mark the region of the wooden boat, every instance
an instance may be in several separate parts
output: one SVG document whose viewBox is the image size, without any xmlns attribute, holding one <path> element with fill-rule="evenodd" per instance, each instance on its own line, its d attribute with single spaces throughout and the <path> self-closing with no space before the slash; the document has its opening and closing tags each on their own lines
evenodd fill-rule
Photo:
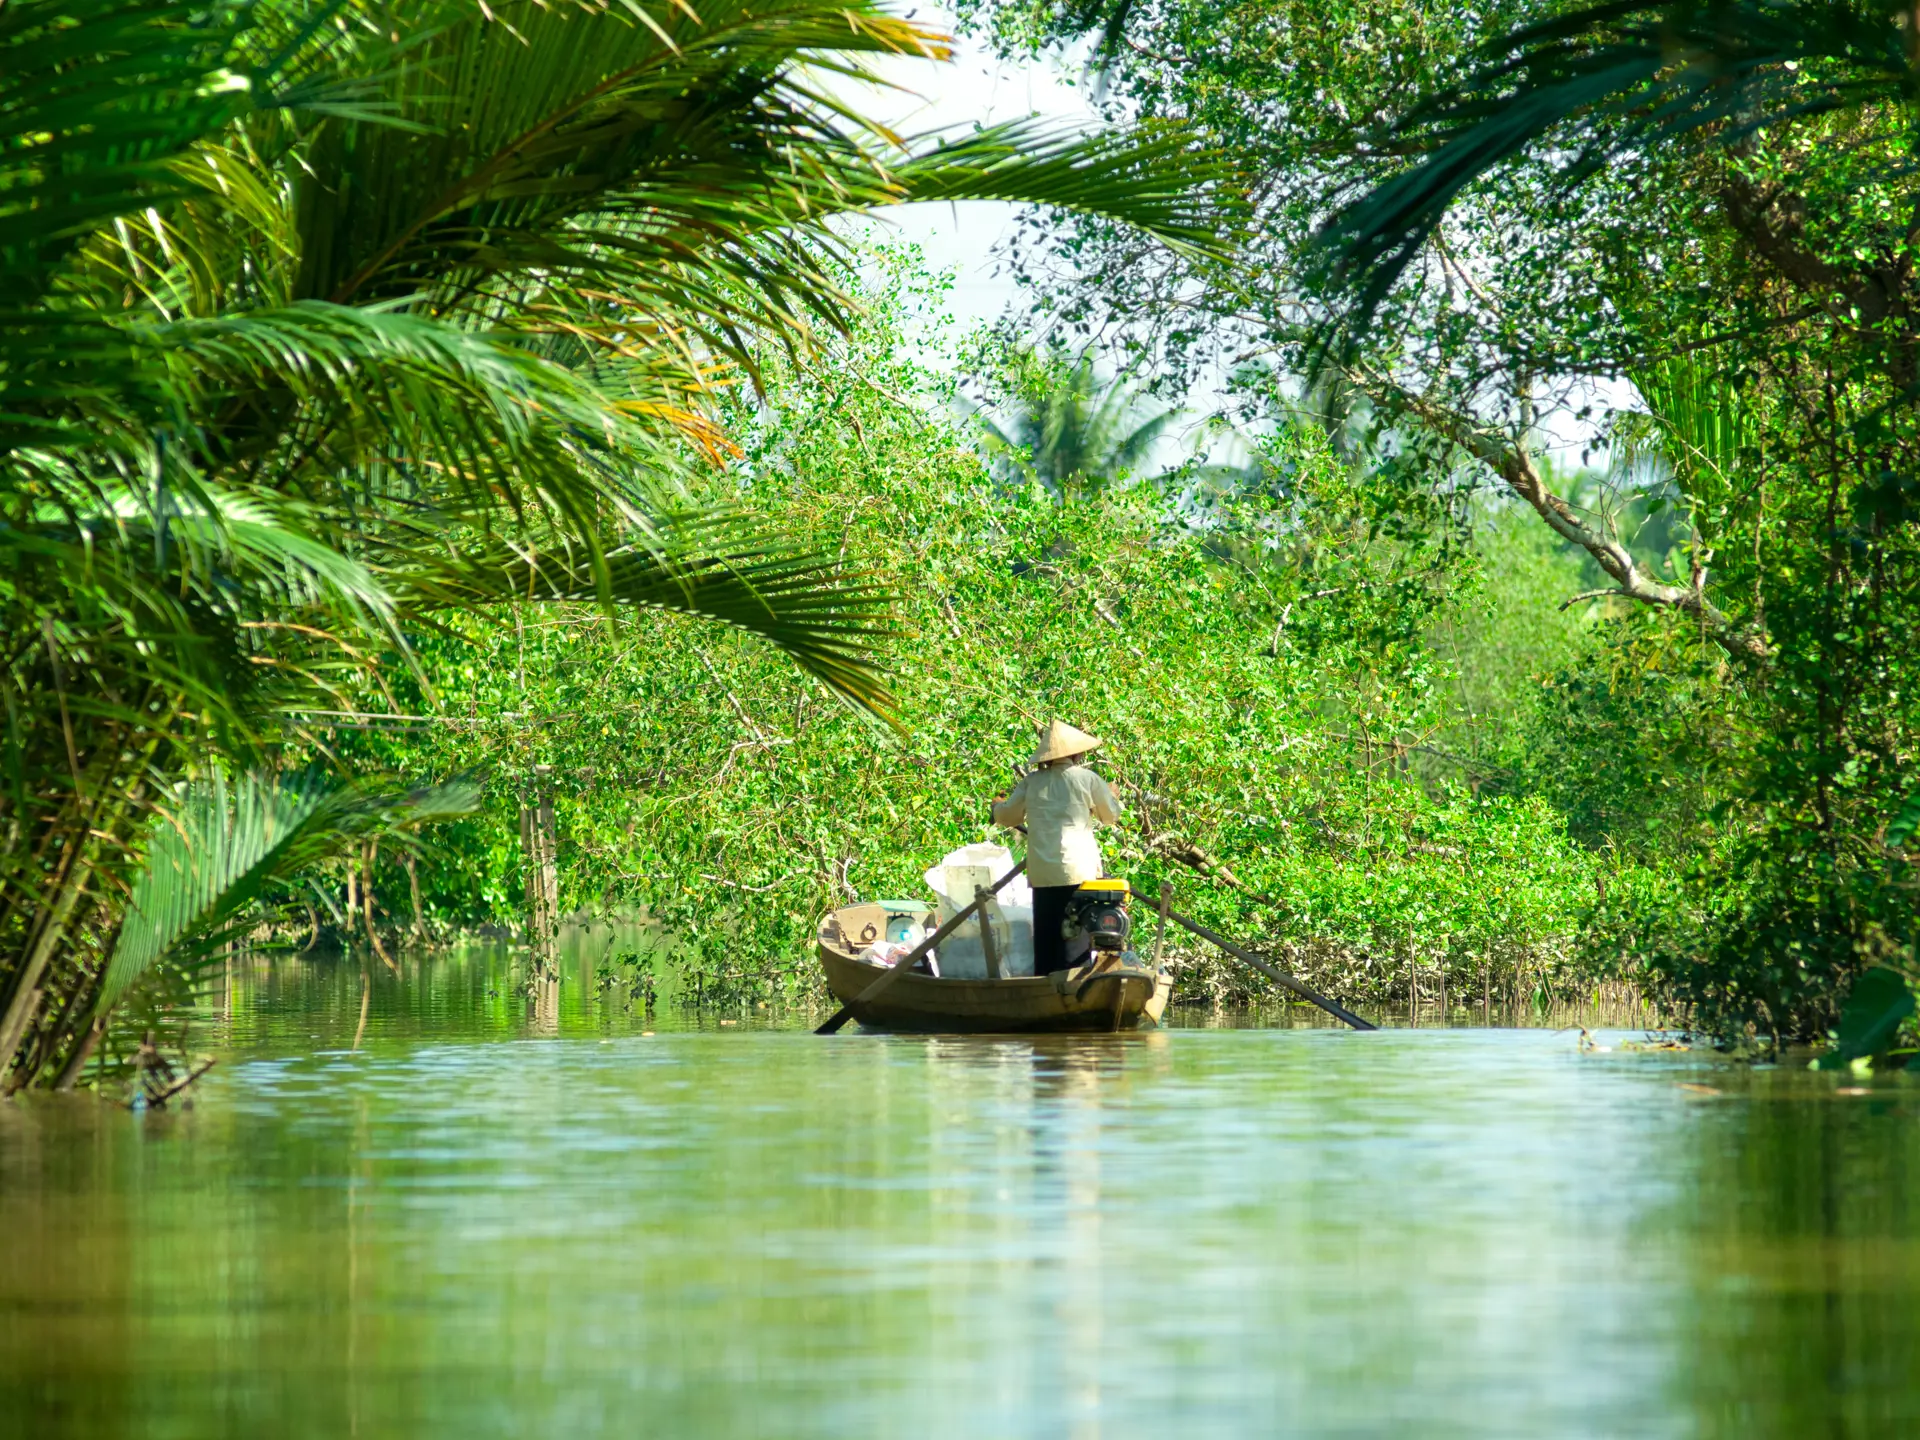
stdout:
<svg viewBox="0 0 1920 1440">
<path fill-rule="evenodd" d="M 944 979 L 915 970 L 901 976 L 868 1006 L 857 1005 L 856 998 L 889 967 L 861 956 L 876 938 L 888 934 L 888 918 L 912 916 L 916 941 L 924 908 L 872 903 L 839 908 L 822 918 L 817 934 L 817 950 L 830 990 L 864 1027 L 917 1032 L 1036 1032 L 1134 1029 L 1143 1015 L 1158 1024 L 1171 994 L 1169 977 L 1116 956 L 1094 957 L 1093 962 L 1047 976 L 994 979 Z"/>
</svg>

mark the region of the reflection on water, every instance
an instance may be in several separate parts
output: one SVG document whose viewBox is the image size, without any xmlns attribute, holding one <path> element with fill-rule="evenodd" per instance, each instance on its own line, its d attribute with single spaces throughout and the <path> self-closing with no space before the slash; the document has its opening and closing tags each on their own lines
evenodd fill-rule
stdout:
<svg viewBox="0 0 1920 1440">
<path fill-rule="evenodd" d="M 504 955 L 481 950 L 402 973 L 288 961 L 239 974 L 199 1042 L 224 1049 L 192 1112 L 138 1116 L 65 1096 L 0 1109 L 0 1435 L 520 1436 L 610 1432 L 668 1436 L 1887 1435 L 1920 1423 L 1920 1246 L 1914 1186 L 1920 1089 L 1898 1077 L 1858 1087 L 1800 1071 L 1734 1069 L 1691 1057 L 1582 1053 L 1552 1032 L 1198 1029 L 1053 1039 L 818 1037 L 745 1015 L 690 1022 L 590 1000 L 589 958 L 533 1021 Z"/>
</svg>

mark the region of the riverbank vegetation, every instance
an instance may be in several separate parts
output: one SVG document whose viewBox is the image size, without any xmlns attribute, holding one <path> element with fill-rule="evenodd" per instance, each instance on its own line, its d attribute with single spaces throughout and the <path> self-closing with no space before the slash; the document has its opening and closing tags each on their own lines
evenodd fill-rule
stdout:
<svg viewBox="0 0 1920 1440">
<path fill-rule="evenodd" d="M 768 357 L 764 398 L 741 396 L 722 414 L 743 455 L 714 481 L 813 546 L 861 553 L 895 601 L 891 676 L 903 738 L 836 704 L 763 647 L 654 616 L 614 629 L 591 605 L 514 622 L 489 619 L 420 647 L 440 708 L 432 719 L 369 723 L 330 742 L 382 768 L 426 775 L 481 761 L 506 782 L 491 809 L 453 826 L 416 872 L 430 920 L 514 925 L 524 904 L 518 785 L 540 784 L 555 816 L 562 911 L 640 911 L 683 941 L 676 960 L 714 991 L 802 994 L 817 983 L 810 936 L 822 909 L 858 898 L 922 895 L 921 870 L 947 848 L 990 836 L 987 811 L 1049 715 L 1070 714 L 1110 742 L 1102 761 L 1128 811 L 1109 863 L 1147 884 L 1173 880 L 1185 907 L 1233 932 L 1273 935 L 1290 965 L 1356 999 L 1404 1001 L 1410 989 L 1530 1001 L 1543 984 L 1566 983 L 1579 914 L 1595 893 L 1595 863 L 1547 802 L 1484 783 L 1495 765 L 1426 743 L 1456 715 L 1456 630 L 1476 623 L 1482 561 L 1450 528 L 1386 530 L 1369 464 L 1338 453 L 1312 424 L 1271 436 L 1231 492 L 1195 465 L 1146 482 L 1054 484 L 999 468 L 967 416 L 939 403 L 956 383 L 912 359 L 901 335 L 938 297 L 899 261 L 887 289 L 866 294 L 862 323 L 817 363 Z M 390 867 L 377 884 L 403 916 L 408 879 Z M 1030 383 L 1030 357 L 1008 357 L 1006 387 Z M 400 711 L 422 715 L 422 693 L 396 690 Z"/>
<path fill-rule="evenodd" d="M 7 1087 L 75 1080 L 135 962 L 119 942 L 133 896 L 149 937 L 227 925 L 209 875 L 263 879 L 259 866 L 317 856 L 270 838 L 315 816 L 386 818 L 332 827 L 336 850 L 402 847 L 448 792 L 309 806 L 319 781 L 289 763 L 297 755 L 351 791 L 379 786 L 334 755 L 313 720 L 374 703 L 395 675 L 417 677 L 411 642 L 459 616 L 531 604 L 669 608 L 755 633 L 848 703 L 885 717 L 893 706 L 869 653 L 888 627 L 885 598 L 855 564 L 798 546 L 723 499 L 695 506 L 686 477 L 732 453 L 707 399 L 752 379 L 761 350 L 806 349 L 850 308 L 834 270 L 833 216 L 914 200 L 992 197 L 1097 208 L 1171 244 L 1209 244 L 1207 171 L 1176 136 L 1064 136 L 1021 125 L 911 141 L 864 122 L 815 88 L 819 73 L 860 74 L 875 56 L 945 54 L 941 35 L 866 3 L 643 9 L 592 3 L 423 5 L 22 0 L 0 14 L 0 596 L 7 639 L 0 827 L 0 1061 Z M 139 876 L 143 856 L 168 830 L 258 843 Z M 285 795 L 220 786 L 227 771 L 268 777 Z M 244 792 L 262 800 L 254 812 L 204 813 Z"/>
<path fill-rule="evenodd" d="M 701 994 L 807 993 L 812 923 L 831 903 L 917 893 L 923 866 L 986 829 L 986 804 L 1052 714 L 1097 731 L 1129 817 L 1111 862 L 1347 998 L 1539 996 L 1619 982 L 1715 1039 L 1817 1040 L 1841 1021 L 1895 1049 L 1915 972 L 1917 493 L 1911 69 L 1894 10 L 1747 4 L 1461 10 L 981 0 L 962 17 L 1012 54 L 1088 45 L 1112 129 L 1082 140 L 1021 125 L 914 143 L 862 123 L 805 77 L 943 43 L 877 7 L 639 11 L 243 7 L 217 13 L 39 0 L 7 11 L 15 123 L 0 247 L 17 305 L 5 323 L 9 781 L 0 963 L 10 1083 L 72 1080 L 128 976 L 113 960 L 143 855 L 180 814 L 235 836 L 203 798 L 228 775 L 272 776 L 294 814 L 324 777 L 356 796 L 331 852 L 255 845 L 257 909 L 173 915 L 182 965 L 244 921 L 290 915 L 302 944 L 495 925 L 545 938 L 562 912 L 642 914 Z M 1047 204 L 1009 254 L 1037 308 L 963 344 L 911 259 L 853 248 L 829 218 L 908 200 L 981 196 Z"/>
<path fill-rule="evenodd" d="M 1251 204 L 1231 266 L 1152 258 L 1106 227 L 1065 222 L 1026 247 L 1023 263 L 1053 315 L 1168 370 L 1233 367 L 1248 417 L 1284 415 L 1314 376 L 1326 403 L 1375 434 L 1459 463 L 1446 482 L 1480 485 L 1580 556 L 1611 617 L 1553 690 L 1559 715 L 1523 768 L 1579 836 L 1628 868 L 1589 927 L 1592 957 L 1636 974 L 1710 1033 L 1816 1038 L 1832 1025 L 1855 977 L 1876 965 L 1913 975 L 1916 619 L 1916 322 L 1913 54 L 1908 13 L 1883 4 L 1679 3 L 1596 7 L 1524 4 L 1468 9 L 1401 4 L 1304 12 L 1289 3 L 1067 5 L 1011 0 L 970 9 L 1007 49 L 1032 53 L 1093 35 L 1102 90 L 1113 109 L 1186 128 L 1233 158 Z M 1598 459 L 1606 484 L 1581 489 L 1551 465 L 1553 427 Z"/>
</svg>

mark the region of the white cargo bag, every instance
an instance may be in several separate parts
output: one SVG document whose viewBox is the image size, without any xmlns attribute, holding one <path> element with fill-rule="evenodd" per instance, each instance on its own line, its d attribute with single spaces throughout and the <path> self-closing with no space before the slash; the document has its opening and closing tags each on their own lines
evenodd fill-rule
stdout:
<svg viewBox="0 0 1920 1440">
<path fill-rule="evenodd" d="M 990 925 L 1003 977 L 1033 975 L 1032 891 L 1024 874 L 1002 887 L 984 906 L 937 946 L 940 973 L 943 978 L 988 979 L 980 928 L 981 914 Z M 925 872 L 924 878 L 938 898 L 937 919 L 943 925 L 974 899 L 976 887 L 989 887 L 1014 866 L 1010 850 L 998 844 L 981 843 L 962 847 L 948 854 L 941 863 Z"/>
</svg>

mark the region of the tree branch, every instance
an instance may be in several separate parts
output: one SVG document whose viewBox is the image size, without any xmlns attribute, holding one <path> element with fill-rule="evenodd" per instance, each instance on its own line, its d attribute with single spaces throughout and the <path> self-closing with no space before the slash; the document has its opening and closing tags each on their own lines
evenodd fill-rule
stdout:
<svg viewBox="0 0 1920 1440">
<path fill-rule="evenodd" d="M 1912 277 L 1911 249 L 1906 247 L 1877 264 L 1864 260 L 1857 267 L 1843 267 L 1820 255 L 1806 240 L 1807 201 L 1803 197 L 1774 185 L 1758 186 L 1737 171 L 1729 171 L 1719 186 L 1720 201 L 1731 225 L 1752 250 L 1814 304 L 1857 331 L 1872 331 L 1893 315 L 1902 321 L 1892 348 L 1894 378 L 1904 387 L 1915 381 L 1910 292 Z M 1910 225 L 1909 248 L 1915 231 Z"/>
<path fill-rule="evenodd" d="M 1550 490 L 1525 445 L 1499 428 L 1426 397 L 1415 394 L 1368 367 L 1353 367 L 1347 371 L 1350 379 L 1378 402 L 1411 415 L 1430 431 L 1458 445 L 1488 467 L 1557 534 L 1586 551 L 1618 588 L 1612 592 L 1642 604 L 1678 609 L 1698 620 L 1706 634 L 1731 655 L 1751 659 L 1766 659 L 1771 652 L 1763 636 L 1736 624 L 1705 596 L 1705 571 L 1696 569 L 1689 586 L 1669 585 L 1643 573 L 1627 546 L 1589 526 L 1567 501 Z"/>
<path fill-rule="evenodd" d="M 1581 592 L 1563 601 L 1556 609 L 1563 612 L 1580 603 L 1595 599 L 1609 597 L 1621 597 L 1624 593 L 1613 587 L 1604 587 Z"/>
</svg>

